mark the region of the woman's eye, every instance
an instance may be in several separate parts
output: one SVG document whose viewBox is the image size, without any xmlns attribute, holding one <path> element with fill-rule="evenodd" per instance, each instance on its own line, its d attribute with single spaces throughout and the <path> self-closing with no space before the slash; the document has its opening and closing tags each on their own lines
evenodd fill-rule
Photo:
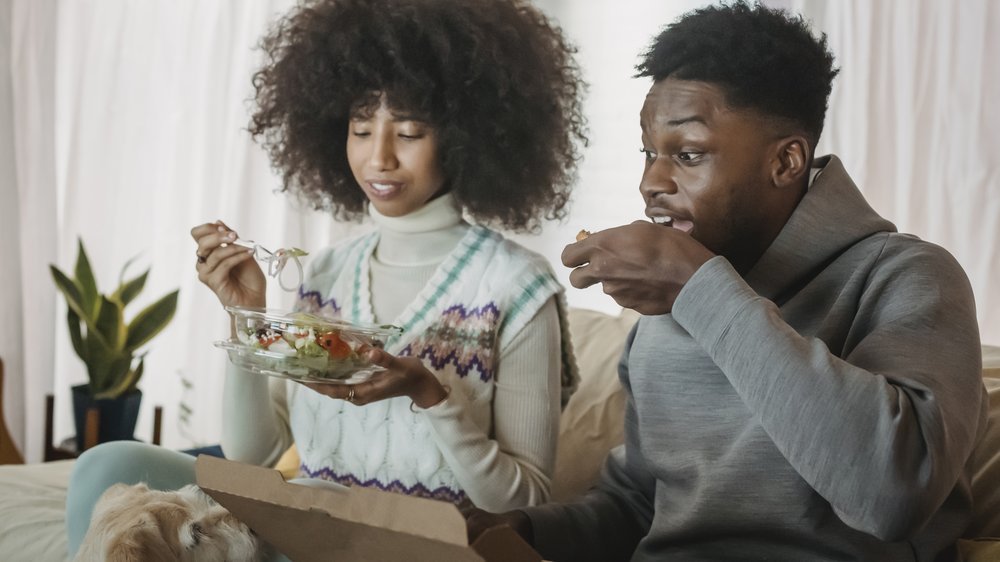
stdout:
<svg viewBox="0 0 1000 562">
<path fill-rule="evenodd" d="M 400 133 L 399 137 L 405 140 L 418 140 L 424 137 L 424 135 L 422 134 L 404 134 Z"/>
<path fill-rule="evenodd" d="M 366 131 L 360 131 L 356 130 L 352 132 L 353 136 L 362 138 L 370 136 L 370 132 Z"/>
</svg>

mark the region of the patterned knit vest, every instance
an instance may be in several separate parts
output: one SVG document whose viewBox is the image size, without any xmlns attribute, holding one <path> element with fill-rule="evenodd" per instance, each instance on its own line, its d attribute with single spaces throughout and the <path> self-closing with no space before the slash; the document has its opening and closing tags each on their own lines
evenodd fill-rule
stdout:
<svg viewBox="0 0 1000 562">
<path fill-rule="evenodd" d="M 490 435 L 496 363 L 503 350 L 549 298 L 556 294 L 563 330 L 563 405 L 579 380 L 566 329 L 564 295 L 546 260 L 488 229 L 474 225 L 441 264 L 427 284 L 396 321 L 405 331 L 385 347 L 396 356 L 417 356 L 453 393 L 462 391 L 469 401 L 468 415 Z M 460 503 L 466 496 L 437 447 L 428 425 L 421 415 L 411 411 L 409 398 L 394 398 L 359 407 L 312 392 L 294 392 L 290 412 L 292 432 L 300 454 L 302 475 Z M 374 322 L 370 296 L 370 261 L 379 236 L 377 231 L 331 248 L 314 259 L 299 293 L 298 309 L 366 324 Z"/>
</svg>

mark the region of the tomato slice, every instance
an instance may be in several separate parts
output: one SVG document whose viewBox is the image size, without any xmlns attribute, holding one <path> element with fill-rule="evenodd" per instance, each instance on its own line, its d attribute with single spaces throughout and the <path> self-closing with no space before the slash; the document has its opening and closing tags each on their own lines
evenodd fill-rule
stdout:
<svg viewBox="0 0 1000 562">
<path fill-rule="evenodd" d="M 348 343 L 342 340 L 337 332 L 331 331 L 317 335 L 317 344 L 326 349 L 331 359 L 343 359 L 349 356 L 352 351 Z"/>
</svg>

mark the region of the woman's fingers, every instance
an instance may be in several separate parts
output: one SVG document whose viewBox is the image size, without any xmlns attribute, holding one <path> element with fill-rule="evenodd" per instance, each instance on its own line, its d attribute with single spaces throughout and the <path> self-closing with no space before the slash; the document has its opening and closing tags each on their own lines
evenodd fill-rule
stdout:
<svg viewBox="0 0 1000 562">
<path fill-rule="evenodd" d="M 204 263 L 208 261 L 212 253 L 224 245 L 228 245 L 237 239 L 237 233 L 231 229 L 220 220 L 196 226 L 191 231 L 191 235 L 197 244 L 196 254 L 200 263 Z"/>
<path fill-rule="evenodd" d="M 240 246 L 230 245 L 225 247 L 218 247 L 208 253 L 202 253 L 204 250 L 199 249 L 199 256 L 204 257 L 204 262 L 200 258 L 196 267 L 199 273 L 199 279 L 205 282 L 214 278 L 221 268 L 223 275 L 228 275 L 232 267 L 248 258 L 252 256 L 249 250 Z"/>
</svg>

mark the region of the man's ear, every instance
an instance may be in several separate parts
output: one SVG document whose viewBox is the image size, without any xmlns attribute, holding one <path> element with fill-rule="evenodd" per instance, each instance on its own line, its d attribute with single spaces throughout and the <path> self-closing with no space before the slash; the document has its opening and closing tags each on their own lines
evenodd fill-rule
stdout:
<svg viewBox="0 0 1000 562">
<path fill-rule="evenodd" d="M 804 186 L 808 175 L 810 162 L 810 151 L 807 139 L 800 135 L 791 135 L 778 140 L 775 146 L 775 156 L 772 167 L 771 174 L 772 183 L 778 188 Z"/>
</svg>

